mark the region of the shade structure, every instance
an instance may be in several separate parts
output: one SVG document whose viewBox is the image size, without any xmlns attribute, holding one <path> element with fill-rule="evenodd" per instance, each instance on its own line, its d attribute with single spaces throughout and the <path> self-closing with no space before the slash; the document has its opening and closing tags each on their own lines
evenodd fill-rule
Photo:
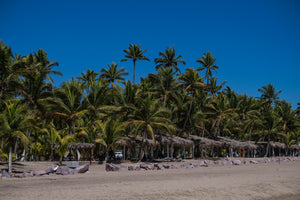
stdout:
<svg viewBox="0 0 300 200">
<path fill-rule="evenodd" d="M 215 138 L 219 141 L 222 142 L 224 146 L 236 148 L 251 149 L 249 150 L 257 149 L 257 145 L 255 145 L 255 143 L 251 141 L 241 141 L 219 136 L 219 137 Z"/>
<path fill-rule="evenodd" d="M 276 142 L 271 141 L 270 143 L 270 147 L 273 148 L 284 149 L 288 147 L 283 143 L 277 142 Z M 263 148 L 269 143 L 267 142 L 257 142 L 256 144 L 260 146 L 262 148 Z"/>
<path fill-rule="evenodd" d="M 125 139 L 118 140 L 116 143 L 116 145 L 122 146 L 131 147 L 135 145 L 136 145 L 136 141 L 132 138 L 123 138 Z"/>
<path fill-rule="evenodd" d="M 95 146 L 95 144 L 91 143 L 70 143 L 67 148 L 70 151 L 75 151 L 79 149 L 85 149 L 89 150 L 90 154 L 89 153 L 90 166 L 92 163 L 92 150 Z M 74 158 L 76 162 L 76 152 L 74 155 L 75 158 Z"/>
<path fill-rule="evenodd" d="M 156 139 L 160 144 L 165 145 L 172 145 L 180 147 L 190 147 L 194 145 L 194 142 L 191 140 L 176 136 L 172 135 L 162 134 L 156 136 Z"/>
<path fill-rule="evenodd" d="M 283 143 L 277 142 L 270 142 L 271 147 L 274 148 L 285 149 L 286 147 L 287 146 Z"/>
<path fill-rule="evenodd" d="M 193 141 L 194 141 L 195 145 L 199 145 L 207 147 L 221 147 L 223 144 L 221 142 L 207 138 L 203 137 L 196 136 L 194 135 L 190 135 L 188 138 Z"/>
<path fill-rule="evenodd" d="M 156 146 L 157 144 L 154 140 L 142 138 L 143 137 L 133 137 L 135 138 L 131 138 L 136 142 L 134 143 L 142 145 L 143 144 L 147 146 Z"/>
<path fill-rule="evenodd" d="M 300 144 L 296 145 L 298 144 L 293 144 L 295 145 L 291 145 L 289 148 L 291 149 L 300 150 Z"/>
<path fill-rule="evenodd" d="M 158 145 L 153 141 L 155 140 L 147 139 L 137 136 L 138 137 L 127 136 L 129 137 L 121 139 L 115 143 L 120 146 L 132 147 L 137 145 L 141 145 L 142 144 L 148 146 L 154 146 Z"/>
<path fill-rule="evenodd" d="M 85 149 L 93 149 L 95 146 L 95 144 L 91 143 L 70 143 L 67 148 L 69 150 Z"/>
</svg>

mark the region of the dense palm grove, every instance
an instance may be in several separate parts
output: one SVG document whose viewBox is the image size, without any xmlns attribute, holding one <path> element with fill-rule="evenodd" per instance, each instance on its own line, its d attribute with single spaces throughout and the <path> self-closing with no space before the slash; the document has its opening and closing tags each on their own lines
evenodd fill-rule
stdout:
<svg viewBox="0 0 300 200">
<path fill-rule="evenodd" d="M 239 140 L 266 141 L 279 141 L 289 146 L 298 142 L 300 137 L 299 116 L 300 109 L 293 110 L 291 104 L 278 98 L 281 91 L 277 91 L 271 83 L 259 89 L 261 97 L 250 97 L 245 94 L 238 94 L 231 88 L 225 86 L 225 82 L 219 84 L 217 79 L 213 74 L 220 68 L 215 64 L 216 59 L 209 51 L 195 59 L 198 69 L 187 68 L 182 73 L 177 65 L 186 64 L 180 55 L 176 55 L 175 48 L 168 48 L 163 52 L 159 52 L 158 57 L 154 58 L 156 73 L 150 73 L 145 77 L 141 79 L 139 84 L 135 84 L 135 67 L 142 67 L 142 63 L 149 61 L 140 45 L 130 45 L 128 49 L 124 49 L 124 58 L 118 58 L 123 62 L 132 62 L 134 67 L 133 82 L 124 79 L 124 75 L 128 74 L 126 70 L 113 62 L 105 67 L 98 71 L 88 70 L 81 73 L 78 77 L 62 83 L 60 87 L 55 87 L 51 76 L 63 74 L 56 69 L 59 63 L 48 60 L 46 51 L 40 50 L 26 56 L 14 55 L 10 47 L 0 41 L 0 126 L 0 160 L 20 158 L 22 156 L 27 160 L 51 159 L 55 155 L 63 156 L 69 142 L 79 142 L 94 143 L 101 153 L 115 147 L 115 142 L 128 136 L 139 136 L 150 139 L 161 133 L 180 136 L 185 136 L 191 134 L 210 138 L 221 136 Z"/>
</svg>

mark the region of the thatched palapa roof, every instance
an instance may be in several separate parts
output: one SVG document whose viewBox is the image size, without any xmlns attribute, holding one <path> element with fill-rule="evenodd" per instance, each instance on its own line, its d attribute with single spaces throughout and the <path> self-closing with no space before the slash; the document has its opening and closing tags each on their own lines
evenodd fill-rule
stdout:
<svg viewBox="0 0 300 200">
<path fill-rule="evenodd" d="M 187 138 L 193 141 L 196 145 L 200 145 L 206 147 L 221 147 L 223 144 L 221 142 L 207 138 L 194 135 L 191 135 Z"/>
<path fill-rule="evenodd" d="M 227 138 L 223 137 L 217 137 L 217 140 L 223 143 L 224 145 L 224 146 L 236 148 L 254 149 L 258 148 L 256 147 L 258 146 L 253 143 L 255 142 L 247 141 L 240 141 Z"/>
<path fill-rule="evenodd" d="M 141 137 L 134 137 L 128 136 L 128 138 L 122 139 L 116 142 L 117 145 L 131 147 L 135 145 L 144 143 L 144 145 L 149 146 L 155 146 L 158 144 L 155 144 L 154 140 L 148 139 L 144 139 Z"/>
<path fill-rule="evenodd" d="M 194 142 L 191 140 L 176 136 L 173 136 L 165 134 L 161 134 L 156 136 L 156 140 L 163 145 L 170 145 L 179 146 L 190 147 L 194 145 Z"/>
<path fill-rule="evenodd" d="M 283 143 L 277 142 L 270 142 L 270 146 L 274 148 L 276 148 L 285 149 L 286 147 L 287 146 Z"/>
<path fill-rule="evenodd" d="M 91 149 L 95 147 L 95 144 L 91 143 L 70 143 L 67 148 L 68 150 L 83 149 Z"/>
<path fill-rule="evenodd" d="M 271 141 L 270 144 L 271 147 L 274 148 L 285 149 L 287 147 L 284 143 L 276 142 Z M 263 148 L 269 143 L 267 142 L 257 142 L 257 146 L 258 145 Z"/>
</svg>

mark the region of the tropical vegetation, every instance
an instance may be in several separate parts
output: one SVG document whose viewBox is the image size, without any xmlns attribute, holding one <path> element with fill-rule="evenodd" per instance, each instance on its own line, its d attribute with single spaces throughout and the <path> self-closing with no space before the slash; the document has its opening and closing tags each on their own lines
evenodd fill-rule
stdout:
<svg viewBox="0 0 300 200">
<path fill-rule="evenodd" d="M 157 135 L 164 134 L 180 136 L 195 135 L 209 137 L 216 137 L 221 136 L 239 140 L 264 141 L 269 145 L 271 141 L 284 143 L 288 146 L 298 143 L 300 138 L 300 102 L 298 109 L 293 109 L 291 104 L 280 98 L 281 90 L 277 90 L 274 85 L 270 84 L 257 89 L 262 96 L 254 97 L 237 93 L 224 82 L 219 83 L 214 74 L 220 66 L 216 65 L 217 59 L 209 52 L 205 53 L 194 60 L 202 65 L 196 69 L 190 68 L 180 69 L 180 65 L 186 64 L 181 55 L 177 55 L 174 47 L 167 48 L 159 53 L 159 57 L 154 58 L 156 73 L 149 73 L 146 77 L 142 77 L 137 85 L 135 79 L 136 60 L 151 60 L 145 56 L 146 50 L 141 50 L 140 45 L 130 44 L 129 49 L 124 49 L 125 57 L 122 61 L 132 60 L 134 69 L 132 82 L 123 77 L 129 73 L 114 61 L 99 71 L 89 69 L 71 80 L 66 80 L 58 87 L 53 84 L 53 76 L 62 74 L 57 68 L 59 63 L 49 60 L 46 52 L 41 49 L 29 55 L 14 55 L 10 47 L 0 40 L 0 159 L 9 161 L 11 171 L 11 162 L 15 159 L 31 160 L 54 159 L 56 155 L 62 159 L 69 142 L 81 142 L 92 143 L 96 145 L 95 154 L 104 153 L 106 158 L 109 151 L 115 148 L 119 140 L 132 136 L 139 136 L 144 139 L 155 139 Z"/>
</svg>

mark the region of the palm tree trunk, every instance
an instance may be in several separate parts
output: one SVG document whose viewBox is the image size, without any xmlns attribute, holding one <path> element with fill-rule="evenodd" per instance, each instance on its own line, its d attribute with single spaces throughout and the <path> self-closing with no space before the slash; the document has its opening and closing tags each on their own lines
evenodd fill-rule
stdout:
<svg viewBox="0 0 300 200">
<path fill-rule="evenodd" d="M 191 100 L 188 113 L 187 117 L 184 124 L 183 129 L 184 130 L 186 126 L 188 120 L 191 112 L 193 101 L 193 92 L 191 95 Z"/>
<path fill-rule="evenodd" d="M 26 153 L 27 143 L 25 142 L 24 146 L 23 155 L 22 155 L 24 159 L 23 161 L 26 161 Z M 27 130 L 26 136 L 29 140 L 30 138 L 31 132 Z"/>
<path fill-rule="evenodd" d="M 53 144 L 51 144 L 51 155 L 52 153 L 51 158 L 52 162 L 54 162 L 55 156 L 54 158 L 55 154 L 55 145 Z"/>
<path fill-rule="evenodd" d="M 207 83 L 206 88 L 207 86 L 207 93 L 206 94 L 210 93 L 209 92 L 209 77 L 207 75 L 206 80 L 207 78 Z"/>
<path fill-rule="evenodd" d="M 139 161 L 141 161 L 143 157 L 143 153 L 144 145 L 145 141 L 144 141 L 147 137 L 147 127 L 144 133 L 144 135 L 142 139 L 141 149 L 139 159 Z"/>
<path fill-rule="evenodd" d="M 17 151 L 18 147 L 17 149 L 18 145 L 18 138 L 15 143 L 14 152 L 14 153 L 17 157 Z"/>
<path fill-rule="evenodd" d="M 268 135 L 268 142 L 265 155 L 264 157 L 267 157 L 269 152 L 270 144 L 270 132 Z"/>
<path fill-rule="evenodd" d="M 9 159 L 8 168 L 8 172 L 11 173 L 12 171 L 12 145 L 10 145 L 9 148 Z"/>
<path fill-rule="evenodd" d="M 164 107 L 166 107 L 167 97 L 167 90 L 164 96 Z"/>
<path fill-rule="evenodd" d="M 73 129 L 73 133 L 75 136 L 75 121 L 72 122 Z"/>
<path fill-rule="evenodd" d="M 134 67 L 133 76 L 133 86 L 135 83 L 135 75 L 136 68 L 135 64 L 136 66 L 136 62 L 137 61 L 133 60 Z"/>
</svg>

